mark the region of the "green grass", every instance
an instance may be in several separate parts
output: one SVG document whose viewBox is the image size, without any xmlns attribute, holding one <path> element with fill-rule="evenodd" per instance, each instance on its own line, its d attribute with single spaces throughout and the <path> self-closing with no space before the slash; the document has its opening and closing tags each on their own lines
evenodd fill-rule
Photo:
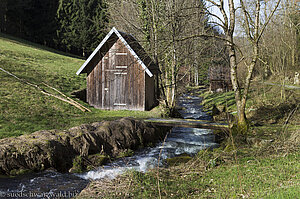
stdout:
<svg viewBox="0 0 300 199">
<path fill-rule="evenodd" d="M 160 178 L 161 180 L 160 185 L 161 193 L 164 198 L 172 197 L 173 198 L 241 198 L 245 197 L 250 198 L 264 198 L 268 196 L 272 196 L 275 191 L 284 198 L 288 195 L 299 193 L 296 188 L 300 188 L 300 154 L 298 153 L 286 157 L 282 157 L 261 159 L 255 159 L 245 158 L 244 160 L 240 160 L 238 164 L 223 165 L 216 168 L 210 169 L 204 172 L 197 171 L 196 165 L 190 167 L 191 170 L 195 168 L 195 172 L 182 169 L 178 174 L 176 171 L 161 172 Z M 133 193 L 135 198 L 145 198 L 154 196 L 158 196 L 158 189 L 153 189 L 157 183 L 157 178 L 154 173 L 149 173 L 145 174 L 136 174 L 132 177 L 138 182 Z M 286 193 L 281 191 L 285 189 L 289 189 Z M 144 186 L 144 191 L 139 191 Z"/>
<path fill-rule="evenodd" d="M 200 96 L 204 99 L 202 103 L 204 105 L 204 109 L 207 111 L 211 111 L 211 110 L 213 106 L 214 105 L 222 107 L 225 107 L 227 111 L 234 113 L 236 110 L 235 94 L 234 91 L 229 91 L 231 92 L 212 93 L 208 92 L 201 93 Z M 246 108 L 246 112 L 253 111 L 253 106 L 255 103 L 252 98 L 251 98 L 247 100 Z"/>
<path fill-rule="evenodd" d="M 234 111 L 236 110 L 235 105 L 234 91 L 230 91 L 232 92 L 216 93 L 211 93 L 209 92 L 201 93 L 201 97 L 204 99 L 202 103 L 204 105 L 204 109 L 207 111 L 211 111 L 213 105 L 220 106 L 224 106 L 226 107 L 228 111 Z"/>
<path fill-rule="evenodd" d="M 289 199 L 299 198 L 300 196 L 300 185 L 291 187 L 283 188 L 282 188 L 277 191 L 276 192 L 271 194 L 266 197 L 266 199 L 284 199 L 291 198 Z"/>
<path fill-rule="evenodd" d="M 204 194 L 208 197 L 221 198 L 239 198 L 243 196 L 247 196 L 253 198 L 263 198 L 272 194 L 275 190 L 280 192 L 283 187 L 292 187 L 296 186 L 300 187 L 300 172 L 300 157 L 299 152 L 285 157 L 254 159 L 250 160 L 247 158 L 239 161 L 239 164 L 224 166 L 219 167 L 212 172 L 208 172 L 204 177 L 203 183 L 217 191 L 214 193 L 210 193 Z"/>
<path fill-rule="evenodd" d="M 142 173 L 134 171 L 129 172 L 122 176 L 118 179 L 109 183 L 109 185 L 104 185 L 96 181 L 89 185 L 90 189 L 78 198 L 123 198 L 130 195 L 130 198 L 168 198 L 296 198 L 299 196 L 300 184 L 300 153 L 296 152 L 288 155 L 280 155 L 269 157 L 259 157 L 251 156 L 243 158 L 239 157 L 235 161 L 234 155 L 229 163 L 222 163 L 218 166 L 208 164 L 216 157 L 212 157 L 207 159 L 200 155 L 189 162 L 176 167 L 171 167 L 167 169 L 160 169 L 159 172 L 155 169 L 146 173 Z"/>
<path fill-rule="evenodd" d="M 158 112 L 118 111 L 104 111 L 95 109 L 91 107 L 92 113 L 85 113 L 70 105 L 55 98 L 44 95 L 34 87 L 27 85 L 10 76 L 2 71 L 0 71 L 0 138 L 31 133 L 38 130 L 51 129 L 64 129 L 84 123 L 86 123 L 103 120 L 110 120 L 122 117 L 127 117 L 144 118 L 158 116 Z M 45 89 L 42 83 L 44 82 L 49 85 L 56 88 L 69 96 L 72 91 L 85 88 L 86 84 L 85 75 L 78 76 L 75 74 L 79 67 L 83 64 L 84 60 L 51 49 L 19 39 L 2 34 L 0 34 L 0 67 L 12 73 L 21 78 L 38 85 Z M 83 105 L 88 106 L 86 103 L 80 102 Z M 49 92 L 54 92 L 48 89 Z"/>
</svg>

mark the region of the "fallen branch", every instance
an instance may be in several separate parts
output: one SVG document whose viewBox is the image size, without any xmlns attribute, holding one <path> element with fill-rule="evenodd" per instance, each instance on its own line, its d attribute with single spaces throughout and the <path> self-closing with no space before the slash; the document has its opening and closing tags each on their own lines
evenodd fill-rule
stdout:
<svg viewBox="0 0 300 199">
<path fill-rule="evenodd" d="M 62 97 L 57 95 L 52 94 L 43 89 L 39 86 L 37 85 L 20 78 L 13 74 L 7 71 L 0 67 L 0 70 L 11 76 L 24 83 L 31 86 L 36 88 L 36 89 L 40 90 L 40 92 L 48 96 L 50 96 L 65 102 L 70 104 L 74 106 L 84 112 L 87 111 L 91 112 L 91 110 L 85 107 L 72 99 L 68 97 L 60 91 L 44 83 L 43 84 L 52 89 L 56 91 L 60 94 L 65 97 L 65 98 Z"/>
<path fill-rule="evenodd" d="M 284 135 L 287 129 L 288 125 L 290 119 L 297 110 L 299 105 L 297 105 L 289 114 L 283 126 L 283 131 Z"/>
<path fill-rule="evenodd" d="M 66 98 L 70 101 L 82 108 L 89 112 L 91 112 L 91 110 L 85 107 L 79 103 L 67 96 L 63 93 L 55 88 L 50 86 L 47 84 L 43 82 L 44 85 L 54 90 Z"/>
<path fill-rule="evenodd" d="M 85 112 L 85 109 L 82 108 L 76 104 L 68 100 L 66 100 L 66 99 L 56 95 L 43 91 L 41 91 L 42 93 L 46 95 L 51 96 L 60 100 L 68 103 L 76 107 L 82 111 Z"/>
</svg>

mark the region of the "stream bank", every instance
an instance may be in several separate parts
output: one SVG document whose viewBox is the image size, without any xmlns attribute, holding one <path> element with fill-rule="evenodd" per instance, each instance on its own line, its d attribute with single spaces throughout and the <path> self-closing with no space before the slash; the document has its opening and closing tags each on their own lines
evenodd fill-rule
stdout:
<svg viewBox="0 0 300 199">
<path fill-rule="evenodd" d="M 169 128 L 159 128 L 141 121 L 128 118 L 124 118 L 116 121 L 108 121 L 86 124 L 63 131 L 56 130 L 44 131 L 39 131 L 29 135 L 25 135 L 14 138 L 6 138 L 0 140 L 0 175 L 17 175 L 32 172 L 39 172 L 50 168 L 60 172 L 67 172 L 74 166 L 74 160 L 78 157 L 82 157 L 91 165 L 95 167 L 99 166 L 104 162 L 99 160 L 99 155 L 96 159 L 94 154 L 101 154 L 104 160 L 107 156 L 113 158 L 125 153 L 129 150 L 135 150 L 141 147 L 154 143 L 158 140 L 163 138 Z"/>
<path fill-rule="evenodd" d="M 212 150 L 204 150 L 196 155 L 193 159 L 186 163 L 173 167 L 164 168 L 151 170 L 145 173 L 141 172 L 130 172 L 120 176 L 112 180 L 107 179 L 95 180 L 90 183 L 80 194 L 78 198 L 176 198 L 186 198 L 187 196 L 193 198 L 283 198 L 296 198 L 300 195 L 299 190 L 299 170 L 300 166 L 299 141 L 299 122 L 297 126 L 268 125 L 255 127 L 247 136 L 254 139 L 240 139 L 235 135 L 222 144 L 218 149 Z M 277 116 L 283 116 L 283 113 L 273 108 L 272 111 Z M 261 112 L 259 119 L 261 120 L 266 118 L 266 112 Z M 225 100 L 229 98 L 215 97 L 213 102 L 219 99 Z M 299 121 L 295 112 L 294 122 Z M 293 132 L 290 137 L 289 132 Z M 189 100 L 193 100 L 192 96 Z"/>
</svg>

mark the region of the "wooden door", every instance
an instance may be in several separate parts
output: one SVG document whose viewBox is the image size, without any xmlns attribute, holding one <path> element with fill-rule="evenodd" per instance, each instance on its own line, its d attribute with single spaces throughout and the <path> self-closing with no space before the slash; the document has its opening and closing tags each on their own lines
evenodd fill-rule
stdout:
<svg viewBox="0 0 300 199">
<path fill-rule="evenodd" d="M 121 109 L 125 108 L 127 104 L 126 103 L 126 84 L 127 72 L 121 71 L 119 72 L 114 72 L 114 92 L 113 99 L 112 99 L 114 107 L 117 109 Z"/>
<path fill-rule="evenodd" d="M 103 77 L 104 83 L 102 93 L 103 94 L 102 103 L 104 108 L 113 109 L 125 109 L 127 105 L 126 100 L 127 93 L 127 89 L 128 85 L 126 85 L 127 73 L 127 53 L 121 48 L 116 44 L 109 50 L 107 55 L 103 59 L 104 64 L 103 65 Z"/>
<path fill-rule="evenodd" d="M 127 74 L 127 54 L 123 48 L 122 47 L 124 46 L 119 46 L 119 47 L 115 54 L 115 62 L 113 75 L 114 79 L 114 97 L 112 100 L 114 107 L 114 109 L 125 109 L 127 105 L 126 99 L 127 97 L 127 89 L 128 89 L 126 84 Z"/>
</svg>

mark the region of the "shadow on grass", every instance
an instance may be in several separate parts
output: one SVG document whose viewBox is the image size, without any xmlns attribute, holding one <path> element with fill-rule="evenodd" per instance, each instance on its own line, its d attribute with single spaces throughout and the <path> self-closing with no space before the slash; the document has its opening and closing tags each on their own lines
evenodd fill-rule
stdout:
<svg viewBox="0 0 300 199">
<path fill-rule="evenodd" d="M 276 123 L 279 121 L 288 117 L 288 115 L 294 111 L 296 107 L 296 104 L 286 103 L 282 103 L 280 104 L 276 105 L 278 106 L 270 105 L 260 106 L 255 112 L 251 118 L 251 120 L 256 121 Z"/>
<path fill-rule="evenodd" d="M 39 44 L 31 42 L 27 40 L 15 37 L 7 34 L 1 33 L 0 32 L 0 37 L 1 37 L 5 39 L 10 41 L 11 42 L 30 47 L 33 47 L 38 49 L 47 51 L 58 54 L 65 56 L 66 56 L 79 59 L 83 59 L 85 58 L 76 55 L 61 51 L 55 49 Z"/>
<path fill-rule="evenodd" d="M 222 106 L 226 107 L 228 111 L 229 110 L 234 110 L 235 102 L 235 98 L 234 93 L 232 90 L 231 92 L 217 93 L 206 93 L 202 96 L 204 99 L 203 103 L 205 104 L 205 108 L 210 109 L 212 109 L 213 105 Z"/>
</svg>

